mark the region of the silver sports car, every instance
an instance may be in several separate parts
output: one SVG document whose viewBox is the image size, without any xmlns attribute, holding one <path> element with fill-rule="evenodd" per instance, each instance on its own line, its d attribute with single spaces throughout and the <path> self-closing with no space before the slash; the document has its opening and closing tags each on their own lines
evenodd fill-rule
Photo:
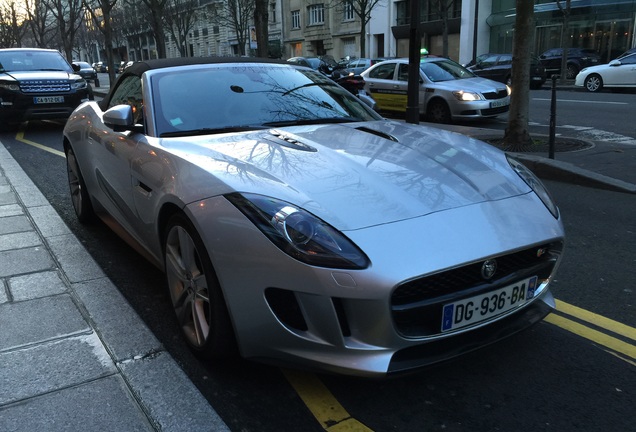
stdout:
<svg viewBox="0 0 636 432">
<path fill-rule="evenodd" d="M 250 359 L 311 369 L 366 376 L 379 376 L 411 370 L 459 355 L 503 338 L 541 320 L 555 305 L 548 287 L 560 262 L 565 235 L 558 211 L 545 188 L 524 166 L 500 151 L 480 141 L 438 129 L 383 119 L 358 99 L 321 74 L 307 68 L 265 60 L 200 58 L 140 61 L 124 71 L 104 100 L 84 102 L 71 116 L 63 132 L 72 202 L 80 222 L 89 222 L 96 214 L 164 271 L 176 315 L 188 344 L 204 358 L 216 359 L 238 354 Z"/>
</svg>

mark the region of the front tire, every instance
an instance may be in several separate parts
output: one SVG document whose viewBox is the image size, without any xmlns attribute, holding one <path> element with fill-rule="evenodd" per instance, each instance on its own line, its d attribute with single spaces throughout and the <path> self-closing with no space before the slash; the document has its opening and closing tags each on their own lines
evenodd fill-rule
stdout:
<svg viewBox="0 0 636 432">
<path fill-rule="evenodd" d="M 80 223 L 87 223 L 92 221 L 95 215 L 86 186 L 73 150 L 70 145 L 66 147 L 66 157 L 68 178 L 68 182 L 70 191 L 71 199 L 77 218 Z"/>
<path fill-rule="evenodd" d="M 427 112 L 427 117 L 433 122 L 446 124 L 451 123 L 451 115 L 450 110 L 448 106 L 443 100 L 438 99 L 431 102 L 428 107 Z"/>
<path fill-rule="evenodd" d="M 164 258 L 166 277 L 174 310 L 183 334 L 190 348 L 198 355 L 206 359 L 219 360 L 233 358 L 236 353 L 235 339 L 225 301 L 208 254 L 202 240 L 189 220 L 181 214 L 176 214 L 169 220 L 164 239 Z"/>
<path fill-rule="evenodd" d="M 603 85 L 603 81 L 600 75 L 596 74 L 592 74 L 587 77 L 586 78 L 584 82 L 584 87 L 590 92 L 598 92 L 602 90 Z"/>
</svg>

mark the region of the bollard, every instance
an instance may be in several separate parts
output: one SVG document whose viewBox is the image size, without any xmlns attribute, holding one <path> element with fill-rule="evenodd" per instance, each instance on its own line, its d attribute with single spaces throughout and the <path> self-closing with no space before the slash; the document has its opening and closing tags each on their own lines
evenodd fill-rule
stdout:
<svg viewBox="0 0 636 432">
<path fill-rule="evenodd" d="M 556 117 L 556 82 L 559 77 L 558 75 L 552 75 L 551 80 L 552 80 L 551 93 L 551 101 L 549 135 L 549 159 L 555 159 L 555 139 Z"/>
</svg>

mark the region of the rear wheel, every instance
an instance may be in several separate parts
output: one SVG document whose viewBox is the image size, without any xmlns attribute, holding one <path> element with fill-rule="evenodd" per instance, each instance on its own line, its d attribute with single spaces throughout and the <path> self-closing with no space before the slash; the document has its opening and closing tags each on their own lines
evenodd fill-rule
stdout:
<svg viewBox="0 0 636 432">
<path fill-rule="evenodd" d="M 91 221 L 94 217 L 94 212 L 87 189 L 73 150 L 70 146 L 66 146 L 66 156 L 68 179 L 71 199 L 77 218 L 82 223 L 86 223 Z"/>
<path fill-rule="evenodd" d="M 204 244 L 193 226 L 185 216 L 177 214 L 170 219 L 165 232 L 164 257 L 166 276 L 172 302 L 180 326 L 187 343 L 195 353 L 207 359 L 225 359 L 233 357 L 236 353 L 235 340 L 229 316 L 223 295 Z"/>
<path fill-rule="evenodd" d="M 575 65 L 573 64 L 569 64 L 567 65 L 566 78 L 569 79 L 574 79 L 578 73 L 579 72 L 579 68 Z"/>
<path fill-rule="evenodd" d="M 603 85 L 603 82 L 601 76 L 596 74 L 591 74 L 593 75 L 590 75 L 585 79 L 584 86 L 589 92 L 598 92 L 602 89 Z"/>
<path fill-rule="evenodd" d="M 429 103 L 427 111 L 427 116 L 430 121 L 438 123 L 451 123 L 451 117 L 450 110 L 448 106 L 442 99 L 437 99 Z"/>
</svg>

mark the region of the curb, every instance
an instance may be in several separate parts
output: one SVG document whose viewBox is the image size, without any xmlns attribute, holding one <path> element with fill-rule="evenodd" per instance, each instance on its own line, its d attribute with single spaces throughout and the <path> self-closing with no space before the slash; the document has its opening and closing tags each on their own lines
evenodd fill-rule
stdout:
<svg viewBox="0 0 636 432">
<path fill-rule="evenodd" d="M 18 220 L 23 221 L 9 230 L 24 240 L 3 246 L 0 285 L 1 328 L 14 330 L 0 333 L 0 382 L 8 384 L 0 389 L 0 430 L 42 430 L 56 424 L 84 430 L 150 430 L 173 431 L 187 430 L 230 431 L 226 425 L 97 264 L 0 141 L 0 189 L 6 227 Z"/>
<path fill-rule="evenodd" d="M 584 186 L 613 191 L 636 194 L 636 185 L 591 171 L 580 168 L 570 163 L 556 160 L 534 155 L 530 155 L 522 153 L 509 153 L 523 163 L 541 179 L 552 180 L 575 184 Z"/>
</svg>

